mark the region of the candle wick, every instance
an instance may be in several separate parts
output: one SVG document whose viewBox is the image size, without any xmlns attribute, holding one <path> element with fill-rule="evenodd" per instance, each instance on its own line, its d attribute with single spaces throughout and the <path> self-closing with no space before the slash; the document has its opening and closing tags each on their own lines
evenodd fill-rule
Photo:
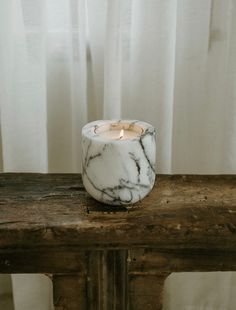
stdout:
<svg viewBox="0 0 236 310">
<path fill-rule="evenodd" d="M 120 141 L 124 136 L 124 129 L 121 129 L 119 139 Z"/>
</svg>

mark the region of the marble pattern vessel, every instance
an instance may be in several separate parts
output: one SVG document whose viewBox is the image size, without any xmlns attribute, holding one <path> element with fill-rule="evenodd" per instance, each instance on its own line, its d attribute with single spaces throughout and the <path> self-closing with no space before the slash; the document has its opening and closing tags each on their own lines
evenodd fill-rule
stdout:
<svg viewBox="0 0 236 310">
<path fill-rule="evenodd" d="M 82 130 L 82 173 L 83 183 L 87 191 L 92 197 L 101 202 L 112 205 L 132 204 L 144 198 L 152 189 L 155 181 L 155 170 L 156 150 L 155 131 L 154 127 L 144 122 L 132 120 L 102 120 L 90 123 L 84 126 Z M 123 129 L 134 133 L 134 137 L 125 139 L 120 138 L 116 139 L 108 139 L 104 138 L 103 133 L 112 130 L 120 130 Z"/>
</svg>

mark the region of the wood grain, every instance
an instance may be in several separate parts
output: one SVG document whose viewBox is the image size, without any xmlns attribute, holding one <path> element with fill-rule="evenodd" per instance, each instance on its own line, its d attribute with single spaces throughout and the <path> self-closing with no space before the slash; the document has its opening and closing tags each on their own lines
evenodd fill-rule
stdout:
<svg viewBox="0 0 236 310">
<path fill-rule="evenodd" d="M 162 306 L 162 293 L 165 279 L 171 272 L 206 271 L 225 271 L 236 270 L 236 176 L 194 176 L 190 175 L 158 176 L 154 189 L 146 199 L 128 208 L 103 205 L 92 199 L 84 190 L 79 174 L 0 174 L 0 273 L 45 273 L 53 276 L 54 304 L 57 310 L 93 309 L 104 310 L 137 310 L 142 309 L 159 310 Z"/>
<path fill-rule="evenodd" d="M 55 310 L 87 310 L 87 304 L 86 279 L 86 275 L 82 273 L 78 274 L 70 274 L 54 275 L 52 280 L 53 282 L 53 295 Z"/>
<path fill-rule="evenodd" d="M 129 208 L 119 208 L 103 205 L 92 199 L 83 188 L 80 175 L 73 174 L 69 175 L 17 174 L 1 174 L 0 179 L 0 248 L 21 247 L 39 248 L 39 246 L 52 247 L 77 245 L 84 249 L 124 248 L 133 247 L 154 247 L 162 249 L 177 249 L 181 248 L 231 250 L 236 248 L 236 176 L 158 176 L 156 184 L 149 197 Z"/>
</svg>

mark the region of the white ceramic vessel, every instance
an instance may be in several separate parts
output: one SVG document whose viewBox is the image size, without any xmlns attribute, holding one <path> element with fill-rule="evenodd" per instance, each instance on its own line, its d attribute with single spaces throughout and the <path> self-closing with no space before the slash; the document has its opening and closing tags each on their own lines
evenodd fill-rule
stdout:
<svg viewBox="0 0 236 310">
<path fill-rule="evenodd" d="M 155 180 L 155 170 L 156 150 L 155 131 L 154 127 L 145 122 L 134 120 L 100 120 L 85 125 L 82 130 L 82 175 L 83 183 L 87 191 L 92 197 L 101 202 L 112 205 L 119 205 L 135 203 L 145 197 L 152 190 Z"/>
</svg>

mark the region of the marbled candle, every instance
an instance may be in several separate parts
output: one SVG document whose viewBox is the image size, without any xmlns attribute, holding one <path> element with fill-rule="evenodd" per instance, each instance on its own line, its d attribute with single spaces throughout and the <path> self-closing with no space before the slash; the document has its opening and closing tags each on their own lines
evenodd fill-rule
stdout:
<svg viewBox="0 0 236 310">
<path fill-rule="evenodd" d="M 134 120 L 99 120 L 85 125 L 82 130 L 82 173 L 83 183 L 87 191 L 92 197 L 101 202 L 112 205 L 119 205 L 135 203 L 145 197 L 152 190 L 155 180 L 155 166 L 156 152 L 155 131 L 154 127 L 145 122 Z"/>
</svg>

